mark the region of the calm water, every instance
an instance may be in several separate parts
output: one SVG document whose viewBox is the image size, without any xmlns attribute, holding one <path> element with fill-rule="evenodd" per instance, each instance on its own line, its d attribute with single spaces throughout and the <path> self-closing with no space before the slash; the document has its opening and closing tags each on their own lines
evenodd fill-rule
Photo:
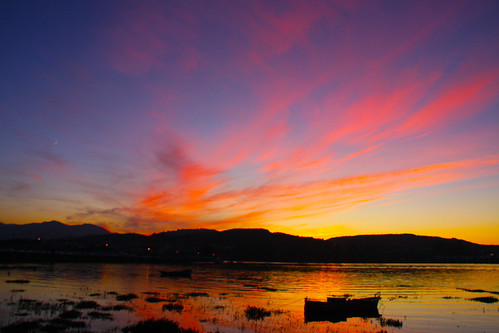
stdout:
<svg viewBox="0 0 499 333">
<path fill-rule="evenodd" d="M 0 266 L 0 327 L 16 321 L 34 319 L 49 319 L 63 309 L 42 309 L 27 311 L 19 307 L 19 300 L 25 298 L 58 305 L 62 298 L 70 301 L 93 300 L 103 306 L 126 304 L 134 311 L 111 311 L 113 320 L 97 319 L 87 320 L 88 330 L 100 332 L 113 331 L 146 318 L 168 318 L 176 321 L 186 328 L 195 328 L 204 332 L 375 332 L 383 330 L 390 332 L 499 332 L 499 303 L 489 304 L 470 300 L 475 297 L 499 296 L 493 293 L 467 291 L 458 288 L 499 291 L 499 265 L 387 264 L 314 264 L 308 265 L 286 264 L 232 264 L 224 265 L 202 264 L 181 267 L 145 264 L 56 264 L 48 265 Z M 357 297 L 370 296 L 381 291 L 379 310 L 384 319 L 396 319 L 404 324 L 401 328 L 383 325 L 377 318 L 350 318 L 345 322 L 336 323 L 324 322 L 305 323 L 303 309 L 305 297 L 324 299 L 329 295 L 351 294 Z M 245 319 L 244 310 L 249 305 L 262 307 L 273 312 L 270 316 L 258 321 Z M 192 268 L 192 279 L 178 278 L 161 278 L 159 271 Z M 150 303 L 147 299 L 153 292 L 156 298 L 167 299 L 183 306 L 182 312 L 162 310 L 164 302 Z M 126 302 L 118 302 L 114 293 L 122 294 L 135 293 L 139 298 Z M 30 280 L 25 284 L 6 283 L 10 280 Z"/>
</svg>

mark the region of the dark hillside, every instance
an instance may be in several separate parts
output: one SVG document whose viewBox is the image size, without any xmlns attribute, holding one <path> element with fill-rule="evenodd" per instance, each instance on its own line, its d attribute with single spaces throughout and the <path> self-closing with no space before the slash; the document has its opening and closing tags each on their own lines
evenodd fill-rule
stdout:
<svg viewBox="0 0 499 333">
<path fill-rule="evenodd" d="M 480 245 L 457 239 L 447 239 L 438 237 L 420 236 L 409 234 L 390 234 L 386 235 L 370 235 L 332 238 L 327 241 L 330 246 L 336 249 L 336 253 L 341 255 L 341 259 L 352 262 L 362 261 L 375 262 L 379 261 L 386 262 L 397 261 L 410 262 L 430 261 L 433 262 L 453 262 L 483 260 L 490 256 L 499 247 Z M 340 256 L 333 256 L 333 259 L 340 259 Z"/>
<path fill-rule="evenodd" d="M 54 220 L 49 222 L 33 223 L 21 225 L 15 224 L 8 224 L 0 223 L 0 240 L 15 239 L 35 239 L 39 238 L 46 239 L 54 239 L 61 238 L 80 237 L 89 235 L 110 234 L 107 230 L 98 226 L 90 224 L 74 225 L 67 225 Z"/>
<path fill-rule="evenodd" d="M 457 262 L 463 263 L 498 262 L 499 246 L 487 246 L 456 239 L 449 239 L 408 234 L 372 235 L 341 237 L 324 240 L 307 237 L 301 237 L 280 233 L 273 233 L 263 229 L 234 229 L 223 231 L 203 229 L 192 229 L 164 232 L 151 235 L 109 233 L 100 227 L 88 225 L 78 226 L 69 226 L 56 222 L 28 225 L 29 232 L 22 234 L 18 226 L 14 226 L 15 231 L 2 232 L 3 241 L 0 241 L 0 250 L 9 261 L 21 256 L 26 260 L 47 257 L 54 261 L 88 260 L 93 261 L 177 262 L 204 261 L 222 262 L 227 261 L 300 262 L 330 262 L 334 263 L 351 262 Z M 12 226 L 1 224 L 2 231 Z M 15 239 L 5 240 L 9 236 Z"/>
</svg>

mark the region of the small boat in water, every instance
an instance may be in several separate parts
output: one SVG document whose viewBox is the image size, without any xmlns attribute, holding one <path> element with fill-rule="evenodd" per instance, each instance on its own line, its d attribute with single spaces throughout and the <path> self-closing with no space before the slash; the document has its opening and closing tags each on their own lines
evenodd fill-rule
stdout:
<svg viewBox="0 0 499 333">
<path fill-rule="evenodd" d="M 191 278 L 192 271 L 191 269 L 187 269 L 185 270 L 167 271 L 160 271 L 161 277 L 180 277 Z"/>
<path fill-rule="evenodd" d="M 335 322 L 344 321 L 348 318 L 355 317 L 375 318 L 380 316 L 378 310 L 378 303 L 381 298 L 379 293 L 372 297 L 360 298 L 350 298 L 345 296 L 341 297 L 328 297 L 326 301 L 313 300 L 306 298 L 304 311 L 305 313 L 305 322 L 320 321 L 330 321 Z"/>
</svg>

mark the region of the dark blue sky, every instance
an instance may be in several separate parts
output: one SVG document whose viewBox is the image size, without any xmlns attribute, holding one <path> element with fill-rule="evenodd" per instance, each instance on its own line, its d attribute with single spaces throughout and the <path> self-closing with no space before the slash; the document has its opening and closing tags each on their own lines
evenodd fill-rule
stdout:
<svg viewBox="0 0 499 333">
<path fill-rule="evenodd" d="M 480 242 L 499 243 L 498 207 L 499 183 L 498 151 L 499 5 L 497 1 L 474 1 L 284 2 L 86 1 L 4 1 L 0 11 L 0 221 L 18 223 L 56 219 L 69 223 L 98 223 L 117 231 L 149 232 L 189 227 L 225 229 L 235 227 L 262 227 L 277 231 L 320 237 L 365 233 L 410 232 L 464 238 Z"/>
</svg>

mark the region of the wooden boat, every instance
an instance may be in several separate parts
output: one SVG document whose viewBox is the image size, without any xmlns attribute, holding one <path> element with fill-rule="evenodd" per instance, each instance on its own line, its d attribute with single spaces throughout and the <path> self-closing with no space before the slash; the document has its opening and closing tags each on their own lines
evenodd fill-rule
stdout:
<svg viewBox="0 0 499 333">
<path fill-rule="evenodd" d="M 379 317 L 378 307 L 378 303 L 381 298 L 379 293 L 372 297 L 360 298 L 336 297 L 328 297 L 326 301 L 313 300 L 306 298 L 304 311 L 305 313 L 305 322 L 318 321 L 330 321 L 335 322 L 344 321 L 348 318 L 353 317 Z"/>
<path fill-rule="evenodd" d="M 168 271 L 160 271 L 161 277 L 180 277 L 191 278 L 192 270 L 190 269 L 185 269 L 187 270 Z"/>
</svg>

